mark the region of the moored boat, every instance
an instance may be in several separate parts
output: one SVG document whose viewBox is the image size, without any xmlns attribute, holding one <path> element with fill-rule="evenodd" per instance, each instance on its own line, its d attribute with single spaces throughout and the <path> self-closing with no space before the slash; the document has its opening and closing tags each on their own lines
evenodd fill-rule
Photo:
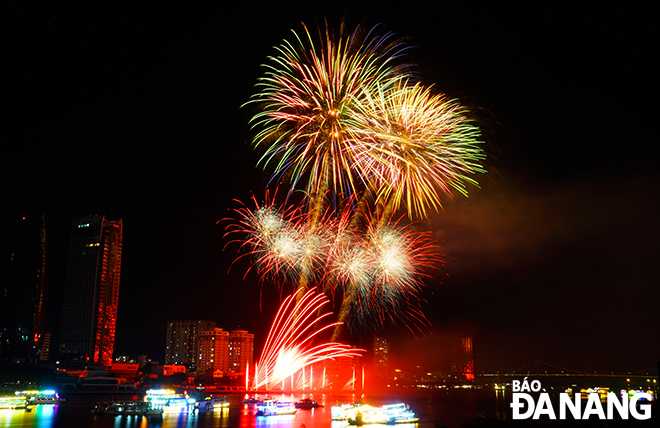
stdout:
<svg viewBox="0 0 660 428">
<path fill-rule="evenodd" d="M 257 405 L 257 416 L 266 416 L 289 415 L 294 415 L 297 411 L 296 407 L 290 402 L 282 402 L 274 400 L 265 400 Z"/>
<path fill-rule="evenodd" d="M 331 406 L 331 419 L 335 421 L 347 421 L 352 414 L 352 409 L 363 405 L 363 403 L 358 402 L 351 404 L 339 404 Z"/>
<path fill-rule="evenodd" d="M 110 402 L 105 402 L 95 407 L 92 413 L 115 416 L 120 415 L 149 416 L 161 416 L 163 413 L 163 409 L 154 409 L 151 403 L 142 401 L 112 401 Z"/>
<path fill-rule="evenodd" d="M 294 406 L 299 409 L 311 409 L 320 407 L 324 407 L 317 402 L 317 401 L 313 400 L 310 398 L 306 398 L 298 401 L 294 403 Z"/>
<path fill-rule="evenodd" d="M 17 391 L 15 395 L 25 396 L 27 400 L 27 405 L 54 404 L 58 404 L 64 401 L 64 398 L 61 398 L 57 392 L 53 390 L 27 390 L 25 391 Z"/>
<path fill-rule="evenodd" d="M 22 395 L 15 395 L 11 396 L 0 396 L 0 409 L 27 409 L 27 400 L 26 396 Z"/>
<path fill-rule="evenodd" d="M 349 424 L 358 426 L 370 424 L 393 424 L 414 423 L 419 421 L 419 416 L 404 403 L 397 403 L 399 404 L 388 405 L 377 407 L 363 404 L 346 407 L 341 413 L 337 413 L 343 420 L 347 420 Z M 333 419 L 335 419 L 335 414 L 333 411 Z"/>
<path fill-rule="evenodd" d="M 188 413 L 195 409 L 196 400 L 183 393 L 178 393 L 174 390 L 170 389 L 151 389 L 146 392 L 146 395 L 144 401 L 152 404 L 153 408 L 157 409 L 161 409 L 166 413 Z"/>
<path fill-rule="evenodd" d="M 265 397 L 261 398 L 260 399 L 258 395 L 249 396 L 246 394 L 245 398 L 242 400 L 243 404 L 257 404 L 265 401 L 274 400 L 269 395 L 263 396 Z"/>
<path fill-rule="evenodd" d="M 195 406 L 198 411 L 203 412 L 212 411 L 216 411 L 229 408 L 230 404 L 226 397 L 227 396 L 207 396 L 202 399 L 197 401 Z"/>
<path fill-rule="evenodd" d="M 404 423 L 413 423 L 419 421 L 419 416 L 413 411 L 410 408 L 407 404 L 403 403 L 398 403 L 398 404 L 382 406 L 382 409 L 385 411 L 387 419 L 387 423 L 391 424 Z"/>
</svg>

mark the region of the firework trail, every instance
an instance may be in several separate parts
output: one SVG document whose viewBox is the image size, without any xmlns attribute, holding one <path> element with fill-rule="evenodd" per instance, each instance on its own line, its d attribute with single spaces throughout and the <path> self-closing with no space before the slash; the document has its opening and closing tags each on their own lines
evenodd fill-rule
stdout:
<svg viewBox="0 0 660 428">
<path fill-rule="evenodd" d="M 333 328 L 341 322 L 336 322 L 324 325 L 322 323 L 331 313 L 319 314 L 329 300 L 323 295 L 312 290 L 308 290 L 297 302 L 294 295 L 287 297 L 282 303 L 269 332 L 265 345 L 257 366 L 253 385 L 254 389 L 265 388 L 279 384 L 305 368 L 322 361 L 345 357 L 351 357 L 360 356 L 364 350 L 354 348 L 344 344 L 332 342 L 313 344 L 319 339 L 319 335 L 325 331 Z"/>
</svg>

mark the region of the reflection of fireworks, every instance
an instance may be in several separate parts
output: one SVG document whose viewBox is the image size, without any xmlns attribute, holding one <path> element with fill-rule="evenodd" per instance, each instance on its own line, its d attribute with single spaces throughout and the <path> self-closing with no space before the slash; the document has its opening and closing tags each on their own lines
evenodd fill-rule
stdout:
<svg viewBox="0 0 660 428">
<path fill-rule="evenodd" d="M 264 75 L 256 85 L 259 90 L 250 101 L 262 109 L 250 120 L 257 131 L 253 144 L 265 146 L 266 151 L 261 161 L 275 165 L 275 175 L 281 175 L 290 171 L 292 187 L 308 173 L 306 189 L 309 194 L 327 189 L 337 193 L 355 192 L 357 183 L 351 146 L 355 143 L 355 136 L 349 123 L 352 111 L 368 99 L 369 92 L 379 87 L 389 88 L 397 80 L 406 76 L 402 68 L 393 65 L 393 61 L 402 54 L 403 46 L 392 42 L 392 35 L 378 36 L 371 33 L 361 38 L 361 27 L 348 37 L 342 34 L 334 38 L 327 29 L 316 44 L 306 26 L 302 37 L 294 32 L 295 39 L 293 43 L 286 41 L 276 49 L 277 53 L 271 60 Z"/>
<path fill-rule="evenodd" d="M 331 342 L 314 345 L 313 341 L 318 340 L 318 335 L 341 323 L 337 322 L 320 327 L 320 322 L 330 314 L 317 315 L 321 308 L 329 302 L 323 295 L 310 290 L 296 302 L 295 295 L 290 296 L 282 303 L 269 332 L 264 349 L 257 365 L 253 387 L 256 389 L 278 384 L 318 362 L 343 357 L 358 357 L 363 350 L 357 349 L 341 343 Z"/>
<path fill-rule="evenodd" d="M 355 132 L 362 144 L 356 145 L 355 160 L 382 200 L 392 202 L 396 210 L 402 202 L 407 208 L 409 213 L 426 216 L 426 205 L 438 210 L 441 205 L 438 190 L 451 196 L 453 188 L 466 195 L 465 183 L 477 183 L 467 175 L 484 171 L 477 162 L 484 157 L 479 145 L 480 131 L 467 117 L 468 111 L 455 100 L 446 99 L 443 95 L 432 95 L 431 90 L 419 84 L 411 86 L 406 82 L 399 82 L 394 89 L 374 91 L 375 96 L 366 103 L 358 104 L 361 110 L 353 116 Z"/>
</svg>

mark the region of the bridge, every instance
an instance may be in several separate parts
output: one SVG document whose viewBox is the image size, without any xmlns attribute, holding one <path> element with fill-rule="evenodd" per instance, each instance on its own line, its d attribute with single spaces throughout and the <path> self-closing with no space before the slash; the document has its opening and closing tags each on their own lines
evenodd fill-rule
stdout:
<svg viewBox="0 0 660 428">
<path fill-rule="evenodd" d="M 619 378 L 641 378 L 654 379 L 658 378 L 658 368 L 653 368 L 624 373 L 604 373 L 581 371 L 562 367 L 541 361 L 542 360 L 536 360 L 510 372 L 504 373 L 488 373 L 476 374 L 476 376 L 491 377 L 519 377 L 523 376 L 546 377 L 596 377 Z"/>
</svg>

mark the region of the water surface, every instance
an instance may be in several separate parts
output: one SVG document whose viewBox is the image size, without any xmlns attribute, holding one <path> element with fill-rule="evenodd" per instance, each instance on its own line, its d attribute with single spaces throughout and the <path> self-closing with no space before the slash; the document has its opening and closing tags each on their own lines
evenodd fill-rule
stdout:
<svg viewBox="0 0 660 428">
<path fill-rule="evenodd" d="M 435 428 L 439 426 L 458 428 L 464 423 L 473 424 L 475 416 L 482 415 L 492 419 L 509 420 L 508 401 L 502 396 L 497 396 L 491 391 L 461 391 L 457 393 L 436 392 L 432 393 L 415 391 L 410 393 L 393 393 L 386 395 L 338 395 L 314 394 L 313 398 L 325 407 L 308 410 L 299 409 L 296 415 L 283 416 L 257 417 L 255 407 L 241 403 L 243 395 L 229 394 L 230 407 L 222 411 L 184 414 L 166 414 L 161 417 L 112 416 L 96 415 L 91 412 L 96 403 L 116 399 L 125 400 L 142 398 L 138 396 L 80 395 L 73 394 L 66 396 L 66 401 L 58 405 L 36 405 L 31 412 L 20 410 L 0 410 L 0 428 L 8 427 L 71 428 L 83 427 L 100 428 L 213 428 L 217 427 L 322 428 L 348 428 L 348 422 L 331 421 L 331 406 L 338 403 L 348 403 L 359 401 L 374 405 L 379 405 L 405 402 L 421 417 L 417 424 L 399 424 L 398 428 Z M 275 399 L 296 401 L 308 395 L 274 395 Z"/>
</svg>

